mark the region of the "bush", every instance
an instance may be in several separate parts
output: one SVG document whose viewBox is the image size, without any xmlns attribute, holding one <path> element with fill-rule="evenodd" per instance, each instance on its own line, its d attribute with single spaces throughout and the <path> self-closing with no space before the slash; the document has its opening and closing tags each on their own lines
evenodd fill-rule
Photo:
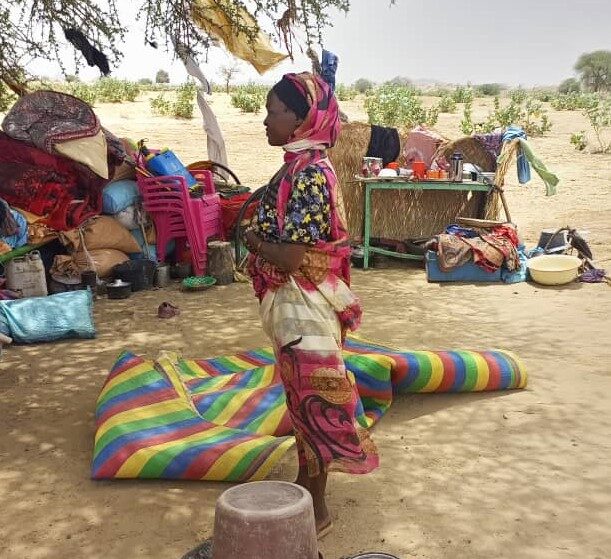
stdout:
<svg viewBox="0 0 611 559">
<path fill-rule="evenodd" d="M 166 99 L 164 94 L 162 93 L 150 100 L 150 104 L 154 114 L 165 116 L 169 116 L 171 113 L 172 105 L 170 101 Z"/>
<path fill-rule="evenodd" d="M 96 86 L 78 82 L 68 84 L 64 92 L 72 95 L 80 99 L 86 103 L 93 106 L 96 102 L 98 97 Z M 53 87 L 54 90 L 61 90 L 61 88 Z"/>
<path fill-rule="evenodd" d="M 426 95 L 436 97 L 441 97 L 452 96 L 453 93 L 450 89 L 442 87 L 436 87 L 427 90 L 423 93 Z"/>
<path fill-rule="evenodd" d="M 446 96 L 442 96 L 438 104 L 439 112 L 444 113 L 454 113 L 456 110 L 456 103 L 453 98 L 449 95 L 444 95 Z"/>
<path fill-rule="evenodd" d="M 500 99 L 495 96 L 494 103 L 494 109 L 483 122 L 473 123 L 472 118 L 472 102 L 465 103 L 463 118 L 460 124 L 461 131 L 467 135 L 474 133 L 489 133 L 498 128 L 505 128 L 513 124 L 522 127 L 528 135 L 534 136 L 543 134 L 551 129 L 552 124 L 540 102 L 533 98 L 527 98 L 522 102 L 516 102 L 513 98 L 507 106 L 501 106 Z M 514 96 L 519 99 L 522 96 Z"/>
<path fill-rule="evenodd" d="M 575 92 L 569 92 L 569 93 L 557 95 L 556 97 L 551 100 L 551 106 L 556 110 L 563 111 L 561 110 L 572 111 L 585 109 L 596 104 L 598 97 L 596 94 L 591 94 Z"/>
<path fill-rule="evenodd" d="M 340 83 L 335 90 L 335 95 L 339 101 L 350 101 L 354 99 L 358 95 L 358 91 L 356 89 L 348 87 Z"/>
<path fill-rule="evenodd" d="M 8 111 L 13 104 L 17 98 L 4 84 L 4 83 L 0 81 L 0 112 L 4 112 Z"/>
<path fill-rule="evenodd" d="M 411 88 L 386 84 L 377 88 L 365 99 L 365 107 L 371 124 L 394 127 L 412 127 L 418 124 L 434 125 L 437 121 L 439 112 L 436 107 L 425 111 L 415 90 Z"/>
<path fill-rule="evenodd" d="M 172 107 L 173 116 L 180 118 L 189 119 L 193 118 L 194 100 L 197 89 L 193 82 L 186 82 L 179 87 L 177 91 L 177 99 Z"/>
<path fill-rule="evenodd" d="M 528 96 L 527 91 L 522 88 L 517 88 L 509 92 L 509 96 L 512 102 L 513 103 L 519 105 L 525 101 Z"/>
<path fill-rule="evenodd" d="M 231 103 L 233 107 L 239 108 L 241 112 L 258 114 L 265 103 L 269 89 L 266 87 L 253 84 L 248 84 L 248 85 L 236 87 L 234 91 L 231 95 Z"/>
<path fill-rule="evenodd" d="M 457 103 L 468 103 L 473 101 L 474 95 L 473 89 L 470 87 L 461 86 L 457 86 L 452 94 L 453 100 Z"/>
<path fill-rule="evenodd" d="M 142 78 L 138 80 L 138 84 L 142 86 L 151 86 L 153 85 L 153 81 L 149 78 Z"/>
<path fill-rule="evenodd" d="M 537 100 L 543 102 L 550 102 L 556 97 L 556 93 L 554 90 L 546 89 L 538 89 L 533 91 L 533 97 Z"/>
<path fill-rule="evenodd" d="M 577 151 L 584 151 L 587 146 L 587 140 L 585 131 L 581 131 L 578 133 L 572 133 L 570 139 L 570 143 L 574 146 Z"/>
<path fill-rule="evenodd" d="M 138 84 L 124 80 L 120 80 L 113 78 L 102 78 L 95 83 L 95 86 L 97 99 L 101 102 L 116 103 L 120 103 L 124 101 L 128 101 L 133 102 L 140 93 L 140 88 Z"/>
<path fill-rule="evenodd" d="M 178 87 L 176 95 L 176 99 L 172 102 L 165 97 L 165 93 L 162 93 L 150 100 L 151 108 L 154 114 L 165 116 L 171 116 L 188 119 L 193 118 L 194 103 L 194 99 L 197 89 L 193 82 L 187 82 Z"/>
<path fill-rule="evenodd" d="M 160 69 L 156 74 L 155 81 L 156 83 L 161 84 L 168 84 L 170 81 L 168 72 L 164 70 Z"/>
<path fill-rule="evenodd" d="M 606 144 L 603 138 L 603 131 L 611 127 L 611 98 L 603 98 L 597 95 L 594 95 L 590 106 L 585 109 L 584 112 L 592 127 L 596 136 L 599 146 L 594 152 L 597 153 L 607 153 L 611 152 L 611 143 Z"/>
<path fill-rule="evenodd" d="M 491 97 L 499 96 L 501 92 L 501 85 L 497 83 L 489 83 L 483 84 L 477 86 L 476 90 L 480 95 L 485 96 L 493 96 Z"/>
<path fill-rule="evenodd" d="M 558 92 L 562 94 L 575 93 L 581 93 L 581 84 L 577 79 L 573 78 L 568 78 L 561 83 L 558 87 Z"/>
<path fill-rule="evenodd" d="M 365 93 L 373 89 L 375 85 L 371 81 L 364 78 L 360 78 L 354 83 L 353 87 L 357 92 L 361 93 Z"/>
</svg>

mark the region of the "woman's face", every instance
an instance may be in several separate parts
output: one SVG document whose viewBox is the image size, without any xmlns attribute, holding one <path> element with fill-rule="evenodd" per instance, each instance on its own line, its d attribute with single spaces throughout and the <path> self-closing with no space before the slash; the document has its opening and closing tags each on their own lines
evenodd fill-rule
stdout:
<svg viewBox="0 0 611 559">
<path fill-rule="evenodd" d="M 273 91 L 268 94 L 266 106 L 267 115 L 264 121 L 268 143 L 272 146 L 282 146 L 288 143 L 289 138 L 293 135 L 294 132 L 303 121 L 283 103 Z"/>
</svg>

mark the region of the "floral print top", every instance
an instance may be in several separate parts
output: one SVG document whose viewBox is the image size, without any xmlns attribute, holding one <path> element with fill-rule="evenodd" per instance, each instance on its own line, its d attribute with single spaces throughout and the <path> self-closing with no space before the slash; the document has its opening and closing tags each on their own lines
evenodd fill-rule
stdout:
<svg viewBox="0 0 611 559">
<path fill-rule="evenodd" d="M 311 165 L 299 173 L 294 179 L 292 192 L 287 204 L 283 233 L 280 236 L 278 228 L 276 203 L 278 183 L 273 183 L 268 186 L 259 206 L 256 222 L 256 228 L 266 241 L 277 242 L 292 242 L 313 245 L 320 241 L 328 241 L 330 236 L 330 196 L 326 176 L 320 167 L 316 165 Z"/>
</svg>

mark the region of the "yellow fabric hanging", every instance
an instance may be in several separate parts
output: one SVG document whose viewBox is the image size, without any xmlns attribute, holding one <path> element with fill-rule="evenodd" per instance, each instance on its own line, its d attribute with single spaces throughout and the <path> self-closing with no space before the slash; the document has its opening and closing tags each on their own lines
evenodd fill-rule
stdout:
<svg viewBox="0 0 611 559">
<path fill-rule="evenodd" d="M 256 20 L 245 8 L 237 6 L 230 0 L 194 0 L 192 4 L 192 18 L 195 24 L 211 37 L 220 40 L 233 55 L 252 64 L 261 75 L 288 57 L 289 55 L 275 51 L 267 35 L 260 30 L 252 42 L 245 33 L 236 33 L 226 14 L 226 10 L 237 11 L 239 17 L 247 27 L 256 25 Z"/>
</svg>

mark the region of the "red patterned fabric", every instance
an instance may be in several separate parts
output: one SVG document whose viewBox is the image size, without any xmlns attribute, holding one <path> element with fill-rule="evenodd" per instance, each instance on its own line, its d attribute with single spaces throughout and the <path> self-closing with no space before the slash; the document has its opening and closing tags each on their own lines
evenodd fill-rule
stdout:
<svg viewBox="0 0 611 559">
<path fill-rule="evenodd" d="M 77 227 L 88 218 L 101 213 L 102 205 L 102 188 L 107 182 L 94 174 L 84 167 L 62 157 L 52 155 L 25 143 L 15 140 L 0 132 L 0 196 L 13 206 L 44 217 L 44 223 L 55 230 L 67 230 Z"/>
</svg>

